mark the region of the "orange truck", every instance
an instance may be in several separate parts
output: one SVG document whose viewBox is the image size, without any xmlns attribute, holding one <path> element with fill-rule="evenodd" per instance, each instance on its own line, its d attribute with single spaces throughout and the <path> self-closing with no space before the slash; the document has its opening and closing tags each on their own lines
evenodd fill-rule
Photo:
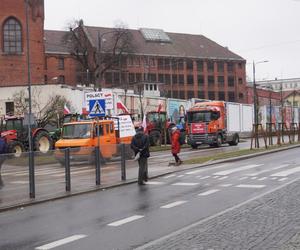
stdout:
<svg viewBox="0 0 300 250">
<path fill-rule="evenodd" d="M 209 102 L 201 102 L 197 103 L 187 111 L 186 122 L 186 127 L 188 136 L 187 139 L 188 144 L 193 148 L 197 148 L 200 144 L 207 144 L 211 146 L 220 147 L 223 143 L 227 143 L 230 145 L 237 145 L 239 142 L 239 134 L 240 130 L 239 125 L 241 123 L 239 115 L 235 110 L 239 110 L 242 104 L 232 103 L 228 103 L 221 101 L 211 101 Z M 250 116 L 252 115 L 250 109 Z"/>
<path fill-rule="evenodd" d="M 62 164 L 64 164 L 64 151 L 66 148 L 70 148 L 70 159 L 76 161 L 88 161 L 92 164 L 95 158 L 94 150 L 99 144 L 100 152 L 100 158 L 103 163 L 120 153 L 120 144 L 130 144 L 132 137 L 135 133 L 135 131 L 130 116 L 127 117 L 123 116 L 122 117 L 113 119 L 114 118 L 99 120 L 87 120 L 70 122 L 63 125 L 62 130 L 61 139 L 58 140 L 55 145 L 56 151 L 56 159 Z M 127 157 L 133 157 L 133 153 L 128 145 L 126 148 L 126 153 Z"/>
</svg>

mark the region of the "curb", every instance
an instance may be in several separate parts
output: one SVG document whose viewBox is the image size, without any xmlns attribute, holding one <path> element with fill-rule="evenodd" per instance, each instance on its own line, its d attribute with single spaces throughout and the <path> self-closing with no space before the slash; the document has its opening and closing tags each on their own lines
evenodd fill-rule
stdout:
<svg viewBox="0 0 300 250">
<path fill-rule="evenodd" d="M 133 179 L 131 180 L 125 181 L 110 185 L 104 185 L 100 187 L 91 188 L 87 190 L 75 192 L 74 193 L 70 192 L 62 195 L 59 195 L 55 197 L 47 198 L 36 200 L 35 199 L 27 202 L 20 203 L 13 205 L 0 208 L 0 213 L 3 212 L 16 209 L 44 203 L 63 199 L 99 191 L 103 191 L 114 188 L 126 185 L 129 185 L 137 182 L 137 179 Z M 218 160 L 197 165 L 198 166 L 189 167 L 181 169 L 177 169 L 171 168 L 173 169 L 164 173 L 155 175 L 156 176 L 149 177 L 149 179 L 153 179 L 165 176 L 172 173 L 176 173 L 188 170 L 193 169 L 201 168 L 218 164 L 223 163 L 234 162 L 254 158 L 259 156 L 271 154 L 283 151 L 300 147 L 300 143 L 296 145 L 286 146 L 281 148 L 275 149 L 268 151 L 255 153 L 247 155 Z"/>
</svg>

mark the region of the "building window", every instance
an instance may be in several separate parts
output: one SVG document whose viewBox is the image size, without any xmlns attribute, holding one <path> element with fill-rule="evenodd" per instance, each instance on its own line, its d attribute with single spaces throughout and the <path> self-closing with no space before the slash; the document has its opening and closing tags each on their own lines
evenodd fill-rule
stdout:
<svg viewBox="0 0 300 250">
<path fill-rule="evenodd" d="M 156 74 L 152 73 L 148 74 L 148 77 L 149 81 L 154 82 L 156 82 L 157 78 L 156 79 Z"/>
<path fill-rule="evenodd" d="M 129 73 L 129 83 L 134 83 L 135 81 L 135 74 L 133 73 Z"/>
<path fill-rule="evenodd" d="M 183 70 L 184 68 L 184 64 L 183 59 L 178 59 L 178 70 Z"/>
<path fill-rule="evenodd" d="M 165 70 L 169 70 L 170 68 L 170 60 L 169 59 L 165 59 L 164 62 L 164 68 Z"/>
<path fill-rule="evenodd" d="M 59 84 L 65 84 L 65 76 L 64 75 L 60 75 L 58 81 Z"/>
<path fill-rule="evenodd" d="M 198 85 L 204 85 L 204 76 L 202 75 L 198 75 Z"/>
<path fill-rule="evenodd" d="M 194 80 L 193 75 L 187 75 L 187 84 L 194 84 Z"/>
<path fill-rule="evenodd" d="M 106 72 L 105 75 L 105 79 L 106 83 L 111 84 L 112 84 L 112 73 L 110 72 Z"/>
<path fill-rule="evenodd" d="M 179 94 L 179 98 L 181 99 L 185 99 L 185 92 L 184 91 L 180 91 Z"/>
<path fill-rule="evenodd" d="M 155 84 L 153 85 L 154 91 L 157 91 L 157 85 Z"/>
<path fill-rule="evenodd" d="M 224 101 L 225 101 L 225 94 L 222 90 L 220 93 L 219 91 L 219 100 Z"/>
<path fill-rule="evenodd" d="M 135 66 L 139 67 L 141 64 L 141 60 L 140 59 L 142 58 L 138 57 L 136 57 L 135 56 L 134 61 Z"/>
<path fill-rule="evenodd" d="M 224 86 L 224 76 L 218 76 L 218 85 L 220 86 Z"/>
<path fill-rule="evenodd" d="M 142 79 L 142 74 L 140 73 L 136 73 L 136 82 L 140 83 Z"/>
<path fill-rule="evenodd" d="M 162 74 L 158 74 L 158 82 L 163 83 L 164 83 L 164 75 Z"/>
<path fill-rule="evenodd" d="M 214 80 L 214 76 L 208 76 L 208 85 L 214 85 L 215 81 Z"/>
<path fill-rule="evenodd" d="M 64 58 L 59 58 L 58 61 L 58 69 L 60 70 L 64 70 Z"/>
<path fill-rule="evenodd" d="M 17 53 L 21 53 L 22 51 L 22 29 L 20 23 L 14 18 L 10 18 L 5 21 L 5 22 L 3 26 L 3 51 L 6 53 L 13 53 L 11 54 Z"/>
<path fill-rule="evenodd" d="M 214 72 L 214 62 L 212 61 L 208 61 L 207 64 L 207 68 L 208 72 Z"/>
<path fill-rule="evenodd" d="M 235 93 L 233 92 L 228 92 L 228 101 L 231 102 L 235 102 Z"/>
<path fill-rule="evenodd" d="M 166 84 L 170 84 L 171 80 L 171 78 L 169 74 L 165 74 L 165 82 Z"/>
<path fill-rule="evenodd" d="M 243 79 L 241 78 L 239 78 L 238 81 L 239 84 L 243 84 Z"/>
<path fill-rule="evenodd" d="M 172 75 L 172 82 L 173 84 L 177 84 L 178 83 L 178 79 L 177 75 Z"/>
<path fill-rule="evenodd" d="M 6 114 L 7 115 L 13 115 L 14 113 L 14 102 L 5 102 Z"/>
<path fill-rule="evenodd" d="M 189 99 L 196 97 L 194 95 L 194 91 L 189 91 L 187 92 L 188 96 L 188 100 Z"/>
<path fill-rule="evenodd" d="M 243 93 L 239 93 L 239 99 L 243 99 L 244 97 Z"/>
<path fill-rule="evenodd" d="M 198 98 L 203 99 L 205 99 L 205 95 L 203 91 L 198 91 Z"/>
<path fill-rule="evenodd" d="M 188 70 L 193 70 L 193 60 L 188 59 L 186 62 L 187 71 Z"/>
<path fill-rule="evenodd" d="M 176 59 L 172 59 L 171 61 L 170 59 L 171 65 L 172 70 L 177 70 L 178 69 L 177 64 L 177 60 Z"/>
<path fill-rule="evenodd" d="M 203 72 L 203 61 L 197 61 L 197 69 L 199 72 Z"/>
<path fill-rule="evenodd" d="M 240 69 L 242 69 L 242 63 L 238 63 L 239 70 Z"/>
<path fill-rule="evenodd" d="M 134 60 L 133 56 L 128 56 L 128 61 L 127 65 L 129 66 L 133 66 L 134 62 Z"/>
<path fill-rule="evenodd" d="M 218 62 L 217 65 L 218 72 L 224 72 L 224 63 L 222 62 Z"/>
<path fill-rule="evenodd" d="M 228 79 L 228 86 L 233 87 L 234 85 L 234 77 L 233 76 L 229 76 Z"/>
<path fill-rule="evenodd" d="M 164 69 L 164 60 L 161 58 L 159 58 L 158 61 L 158 69 L 160 70 Z"/>
<path fill-rule="evenodd" d="M 113 82 L 115 84 L 120 84 L 120 73 L 118 72 L 114 72 L 113 75 L 113 79 L 114 77 Z"/>
<path fill-rule="evenodd" d="M 150 57 L 149 62 L 150 67 L 155 67 L 155 59 Z"/>
<path fill-rule="evenodd" d="M 229 72 L 233 72 L 234 66 L 232 62 L 228 62 L 227 65 L 227 71 Z"/>
<path fill-rule="evenodd" d="M 184 84 L 184 76 L 185 75 L 181 74 L 179 76 L 179 84 Z"/>
<path fill-rule="evenodd" d="M 173 98 L 178 98 L 178 91 L 173 91 Z"/>
<path fill-rule="evenodd" d="M 211 91 L 209 91 L 208 94 L 208 99 L 211 100 L 215 100 L 215 92 Z"/>
</svg>

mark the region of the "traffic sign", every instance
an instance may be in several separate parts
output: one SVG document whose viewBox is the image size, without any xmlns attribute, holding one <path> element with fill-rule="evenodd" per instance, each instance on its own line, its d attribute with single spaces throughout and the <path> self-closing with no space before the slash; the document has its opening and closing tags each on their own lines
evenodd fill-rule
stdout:
<svg viewBox="0 0 300 250">
<path fill-rule="evenodd" d="M 93 100 L 89 100 L 89 116 L 94 117 L 104 117 L 105 115 L 105 99 L 95 99 Z"/>
</svg>

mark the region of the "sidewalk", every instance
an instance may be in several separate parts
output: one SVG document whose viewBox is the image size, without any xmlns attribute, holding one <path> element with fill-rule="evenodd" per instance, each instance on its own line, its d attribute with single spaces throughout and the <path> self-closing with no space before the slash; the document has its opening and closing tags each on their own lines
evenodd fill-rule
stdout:
<svg viewBox="0 0 300 250">
<path fill-rule="evenodd" d="M 138 248 L 135 250 L 169 250 L 180 249 L 209 250 L 226 249 L 230 250 L 251 249 L 255 249 L 259 250 L 266 249 L 274 249 L 289 250 L 300 249 L 300 179 L 291 183 L 286 184 L 285 186 L 257 199 L 251 200 L 233 208 L 198 222 L 186 228 Z"/>
<path fill-rule="evenodd" d="M 64 169 L 60 167 L 53 170 L 59 172 L 51 175 L 47 171 L 47 167 L 52 170 L 51 165 L 37 166 L 37 171 L 43 172 L 36 175 L 36 199 L 29 199 L 29 194 L 28 171 L 24 170 L 24 174 L 21 173 L 15 174 L 13 170 L 7 169 L 12 173 L 4 173 L 2 178 L 5 186 L 0 191 L 0 212 L 5 210 L 34 204 L 63 198 L 74 195 L 77 195 L 89 192 L 96 191 L 136 182 L 138 171 L 137 163 L 129 159 L 126 163 L 126 181 L 121 181 L 121 173 L 120 164 L 118 163 L 112 166 L 106 166 L 101 169 L 101 185 L 96 187 L 95 180 L 95 169 L 90 166 L 84 167 L 88 169 L 81 171 L 82 167 L 71 166 L 71 183 L 72 187 L 71 192 L 65 192 L 65 182 Z M 202 164 L 182 165 L 178 167 L 172 166 L 168 166 L 168 162 L 158 158 L 149 167 L 149 175 L 150 179 L 160 176 L 192 168 L 205 167 L 221 162 L 228 162 L 236 160 L 236 161 L 254 156 L 260 154 L 265 154 L 271 152 L 265 152 L 263 153 L 258 153 L 251 156 L 245 156 L 234 158 L 221 160 Z M 284 150 L 295 147 L 300 147 L 300 145 L 293 145 L 288 147 L 282 148 L 276 150 Z M 84 172 L 84 175 L 77 172 L 75 171 L 80 171 Z M 23 179 L 18 179 L 21 175 Z"/>
</svg>

